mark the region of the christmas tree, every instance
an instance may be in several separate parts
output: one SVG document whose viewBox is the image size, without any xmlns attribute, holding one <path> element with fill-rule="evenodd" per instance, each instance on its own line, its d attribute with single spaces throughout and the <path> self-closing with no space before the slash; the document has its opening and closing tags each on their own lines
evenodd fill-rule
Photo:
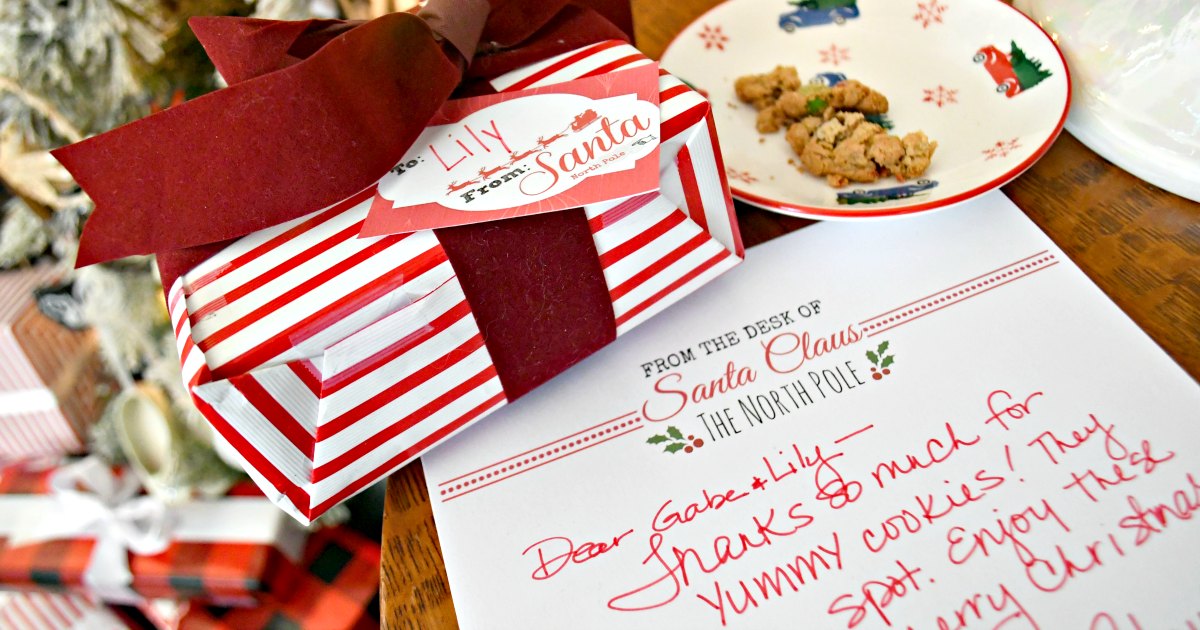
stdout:
<svg viewBox="0 0 1200 630">
<path fill-rule="evenodd" d="M 1041 61 L 1028 57 L 1025 53 L 1013 40 L 1011 44 L 1010 62 L 1022 90 L 1026 90 L 1036 85 L 1052 74 L 1041 67 Z"/>
</svg>

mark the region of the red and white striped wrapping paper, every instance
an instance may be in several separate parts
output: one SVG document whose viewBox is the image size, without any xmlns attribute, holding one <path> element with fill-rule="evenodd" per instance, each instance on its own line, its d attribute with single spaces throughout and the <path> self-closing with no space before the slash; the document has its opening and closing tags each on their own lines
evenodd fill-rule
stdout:
<svg viewBox="0 0 1200 630">
<path fill-rule="evenodd" d="M 85 448 L 86 429 L 100 414 L 100 405 L 95 389 L 106 380 L 94 336 L 90 333 L 70 331 L 42 314 L 37 307 L 33 294 L 35 289 L 55 282 L 61 274 L 53 265 L 43 264 L 31 268 L 0 273 L 0 462 L 25 458 L 79 452 Z"/>
<path fill-rule="evenodd" d="M 432 231 L 364 239 L 355 238 L 370 206 L 373 188 L 336 206 L 242 238 L 177 281 L 167 295 L 186 381 L 199 408 L 244 458 L 248 472 L 275 502 L 302 521 L 309 521 L 508 401 L 454 271 Z M 613 304 L 619 336 L 738 263 L 743 253 L 707 101 L 676 78 L 661 71 L 661 191 L 585 207 Z M 546 60 L 493 80 L 494 89 L 511 92 L 653 63 L 625 42 L 607 41 Z"/>
<path fill-rule="evenodd" d="M 25 591 L 0 591 L 0 628 L 7 630 L 123 630 L 129 627 L 105 606 L 81 595 L 66 593 Z"/>
</svg>

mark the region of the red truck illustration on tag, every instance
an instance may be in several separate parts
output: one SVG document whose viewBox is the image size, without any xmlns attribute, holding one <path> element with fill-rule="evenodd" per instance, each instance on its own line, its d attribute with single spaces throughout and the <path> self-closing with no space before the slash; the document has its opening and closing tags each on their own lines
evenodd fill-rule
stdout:
<svg viewBox="0 0 1200 630">
<path fill-rule="evenodd" d="M 1050 72 L 1042 67 L 1040 61 L 1029 57 L 1019 48 L 1015 42 L 1011 42 L 1011 52 L 1006 54 L 994 45 L 982 47 L 973 57 L 973 62 L 982 63 L 996 84 L 996 91 L 1003 93 L 1009 98 L 1031 88 L 1050 76 Z"/>
</svg>

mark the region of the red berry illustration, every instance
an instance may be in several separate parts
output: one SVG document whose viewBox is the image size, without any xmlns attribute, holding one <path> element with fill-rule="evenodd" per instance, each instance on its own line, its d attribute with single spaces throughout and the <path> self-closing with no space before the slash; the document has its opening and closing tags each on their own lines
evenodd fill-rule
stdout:
<svg viewBox="0 0 1200 630">
<path fill-rule="evenodd" d="M 698 438 L 693 440 L 693 444 L 696 448 L 700 448 L 704 445 L 704 441 Z"/>
<path fill-rule="evenodd" d="M 695 435 L 688 435 L 686 439 L 690 441 L 695 439 L 694 436 Z"/>
<path fill-rule="evenodd" d="M 689 445 L 684 447 L 684 452 L 686 453 L 690 453 L 694 451 L 693 446 Z"/>
<path fill-rule="evenodd" d="M 875 380 L 879 380 L 891 373 L 889 367 L 895 360 L 894 355 L 887 354 L 891 343 L 883 340 L 875 350 L 868 350 L 865 354 L 867 358 L 873 365 L 870 369 L 871 377 Z"/>
</svg>

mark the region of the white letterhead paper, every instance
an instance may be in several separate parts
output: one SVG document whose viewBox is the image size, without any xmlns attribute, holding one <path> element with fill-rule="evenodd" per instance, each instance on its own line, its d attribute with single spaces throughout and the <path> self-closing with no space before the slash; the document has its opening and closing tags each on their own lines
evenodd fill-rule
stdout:
<svg viewBox="0 0 1200 630">
<path fill-rule="evenodd" d="M 1200 388 L 1099 291 L 1065 255 L 999 192 L 952 209 L 903 221 L 821 224 L 750 250 L 745 264 L 537 391 L 424 457 L 425 470 L 458 616 L 463 628 L 890 628 L 1119 629 L 1196 628 L 1200 620 Z"/>
</svg>

